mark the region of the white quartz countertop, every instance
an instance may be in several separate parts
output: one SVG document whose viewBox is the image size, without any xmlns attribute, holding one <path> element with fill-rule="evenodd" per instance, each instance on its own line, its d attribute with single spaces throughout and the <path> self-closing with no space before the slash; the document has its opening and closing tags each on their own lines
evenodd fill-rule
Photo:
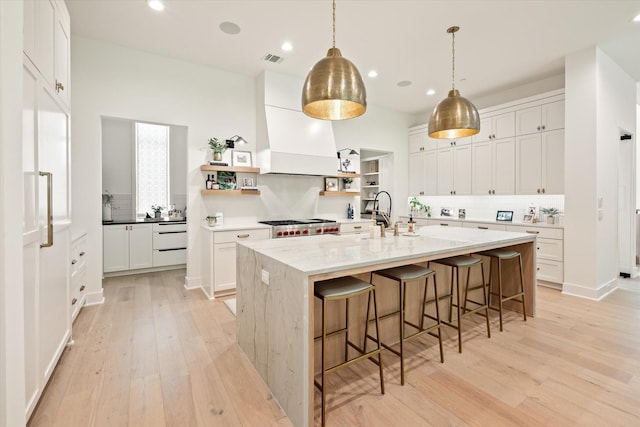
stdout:
<svg viewBox="0 0 640 427">
<path fill-rule="evenodd" d="M 237 223 L 225 224 L 213 226 L 208 226 L 206 222 L 202 224 L 202 228 L 206 230 L 211 232 L 232 231 L 242 230 L 257 229 L 271 229 L 271 226 L 255 222 L 241 223 Z"/>
<path fill-rule="evenodd" d="M 468 222 L 476 223 L 493 224 L 505 225 L 526 226 L 553 228 L 564 228 L 563 225 L 555 224 L 549 224 L 545 222 L 527 223 L 520 221 L 499 221 L 490 219 L 472 218 L 464 218 L 436 216 L 429 217 L 417 216 L 418 217 L 413 217 L 415 220 L 420 219 L 424 220 L 445 221 Z M 398 217 L 404 221 L 409 219 L 409 215 L 402 215 Z"/>
<path fill-rule="evenodd" d="M 416 235 L 411 236 L 403 235 L 397 236 L 387 233 L 387 238 L 371 239 L 364 235 L 327 235 L 238 242 L 238 244 L 252 249 L 307 274 L 312 275 L 380 264 L 442 254 L 448 256 L 453 252 L 462 250 L 473 252 L 477 249 L 493 245 L 500 246 L 536 241 L 534 234 L 452 227 L 429 226 L 422 227 Z"/>
</svg>

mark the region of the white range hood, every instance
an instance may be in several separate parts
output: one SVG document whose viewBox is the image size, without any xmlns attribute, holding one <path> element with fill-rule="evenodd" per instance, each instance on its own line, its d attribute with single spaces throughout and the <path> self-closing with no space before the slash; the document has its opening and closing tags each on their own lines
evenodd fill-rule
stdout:
<svg viewBox="0 0 640 427">
<path fill-rule="evenodd" d="M 333 130 L 332 122 L 310 118 L 301 112 L 301 95 L 303 80 L 266 71 L 257 78 L 257 115 L 256 163 L 263 174 L 333 175 L 337 173 L 339 167 Z"/>
</svg>

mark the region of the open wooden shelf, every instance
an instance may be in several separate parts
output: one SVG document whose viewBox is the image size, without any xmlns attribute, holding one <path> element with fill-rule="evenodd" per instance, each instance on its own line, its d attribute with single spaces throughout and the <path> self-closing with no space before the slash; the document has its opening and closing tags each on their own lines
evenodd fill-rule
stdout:
<svg viewBox="0 0 640 427">
<path fill-rule="evenodd" d="M 360 196 L 361 192 L 347 191 L 323 191 L 319 192 L 320 196 Z"/>
<path fill-rule="evenodd" d="M 338 172 L 335 176 L 339 178 L 360 178 L 361 176 L 360 174 L 356 173 L 350 173 Z"/>
<path fill-rule="evenodd" d="M 207 165 L 201 165 L 200 168 L 201 171 L 226 171 L 231 172 L 250 173 L 254 173 L 259 174 L 261 169 L 252 167 L 232 166 Z"/>
<path fill-rule="evenodd" d="M 201 189 L 201 195 L 206 196 L 221 196 L 225 195 L 229 196 L 240 195 L 260 195 L 260 191 L 252 190 L 209 190 Z"/>
</svg>

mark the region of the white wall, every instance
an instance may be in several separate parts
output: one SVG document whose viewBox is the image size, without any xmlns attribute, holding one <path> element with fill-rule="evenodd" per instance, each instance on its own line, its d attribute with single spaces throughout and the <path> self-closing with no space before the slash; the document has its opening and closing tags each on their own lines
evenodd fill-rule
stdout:
<svg viewBox="0 0 640 427">
<path fill-rule="evenodd" d="M 618 164 L 618 148 L 620 132 L 625 129 L 632 131 L 636 128 L 635 117 L 635 83 L 625 72 L 596 46 L 567 56 L 565 66 L 566 83 L 565 90 L 565 248 L 564 271 L 565 275 L 564 292 L 590 298 L 599 299 L 613 288 L 618 272 L 617 252 Z M 598 200 L 602 201 L 602 219 L 599 219 Z"/>
<path fill-rule="evenodd" d="M 235 134 L 241 135 L 250 142 L 255 139 L 254 79 L 244 76 L 80 37 L 71 36 L 71 83 L 73 87 L 72 114 L 73 228 L 88 230 L 89 257 L 87 261 L 90 303 L 101 300 L 102 256 L 101 195 L 103 187 L 101 181 L 101 116 L 121 117 L 165 123 L 177 123 L 188 127 L 187 192 L 189 246 L 187 275 L 199 273 L 199 243 L 200 220 L 203 216 L 203 203 L 199 194 L 204 178 L 198 167 L 205 162 L 207 141 L 210 137 L 228 138 Z"/>
</svg>

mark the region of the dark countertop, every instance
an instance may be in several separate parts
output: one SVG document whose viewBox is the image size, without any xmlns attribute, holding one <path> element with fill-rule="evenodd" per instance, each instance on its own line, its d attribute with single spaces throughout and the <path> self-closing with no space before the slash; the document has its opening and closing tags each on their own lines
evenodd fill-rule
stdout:
<svg viewBox="0 0 640 427">
<path fill-rule="evenodd" d="M 186 223 L 186 218 L 162 218 L 158 219 L 154 218 L 139 218 L 137 219 L 125 220 L 103 221 L 103 225 L 118 225 L 129 224 L 150 223 Z"/>
</svg>

